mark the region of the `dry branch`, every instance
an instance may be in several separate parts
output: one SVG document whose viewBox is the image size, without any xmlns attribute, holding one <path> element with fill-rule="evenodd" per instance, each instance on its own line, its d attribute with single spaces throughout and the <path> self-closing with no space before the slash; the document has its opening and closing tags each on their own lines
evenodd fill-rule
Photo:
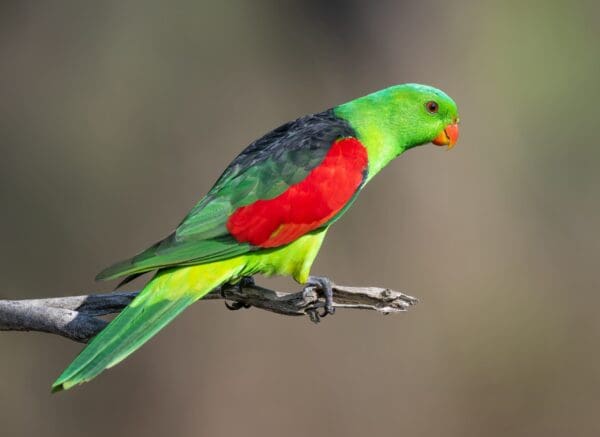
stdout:
<svg viewBox="0 0 600 437">
<path fill-rule="evenodd" d="M 104 328 L 108 322 L 98 317 L 104 315 L 118 313 L 130 303 L 138 293 L 134 292 L 113 292 L 115 293 L 40 299 L 16 300 L 0 300 L 0 331 L 36 331 L 57 334 L 75 341 L 87 342 Z M 309 315 L 312 321 L 318 322 L 324 301 L 317 289 L 313 288 L 294 293 L 284 293 L 260 287 L 256 285 L 244 285 L 243 287 L 231 286 L 213 291 L 202 299 L 223 299 L 285 315 L 294 316 Z M 387 289 L 374 287 L 347 287 L 333 284 L 334 308 L 369 309 L 385 314 L 405 311 L 411 306 L 417 303 L 417 299 L 399 292 Z"/>
</svg>

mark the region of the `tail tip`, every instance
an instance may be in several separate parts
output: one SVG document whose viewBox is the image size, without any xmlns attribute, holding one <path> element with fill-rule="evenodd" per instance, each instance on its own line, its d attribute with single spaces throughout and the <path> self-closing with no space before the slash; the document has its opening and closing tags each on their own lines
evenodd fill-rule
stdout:
<svg viewBox="0 0 600 437">
<path fill-rule="evenodd" d="M 58 393 L 64 391 L 68 389 L 69 388 L 65 386 L 65 383 L 59 380 L 55 381 L 57 382 L 54 382 L 51 388 L 51 393 L 53 394 Z"/>
</svg>

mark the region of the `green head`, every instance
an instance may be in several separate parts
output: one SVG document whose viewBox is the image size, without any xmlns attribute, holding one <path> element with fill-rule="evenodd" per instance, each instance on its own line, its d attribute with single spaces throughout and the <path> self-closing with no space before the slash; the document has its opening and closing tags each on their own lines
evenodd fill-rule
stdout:
<svg viewBox="0 0 600 437">
<path fill-rule="evenodd" d="M 338 106 L 334 110 L 336 115 L 347 120 L 357 132 L 358 137 L 368 150 L 369 158 L 369 178 L 377 172 L 390 161 L 409 148 L 432 142 L 437 145 L 447 145 L 452 148 L 458 138 L 458 111 L 455 102 L 441 90 L 429 86 L 417 84 L 404 84 L 387 88 Z"/>
</svg>

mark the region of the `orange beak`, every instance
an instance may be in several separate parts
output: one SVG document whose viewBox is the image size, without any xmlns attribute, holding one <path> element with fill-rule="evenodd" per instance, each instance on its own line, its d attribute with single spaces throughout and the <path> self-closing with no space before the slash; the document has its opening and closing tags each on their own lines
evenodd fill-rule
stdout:
<svg viewBox="0 0 600 437">
<path fill-rule="evenodd" d="M 459 132 L 458 123 L 448 125 L 444 130 L 442 130 L 439 134 L 432 142 L 436 145 L 441 146 L 448 145 L 448 150 L 454 147 L 454 146 L 458 140 L 459 136 Z"/>
</svg>

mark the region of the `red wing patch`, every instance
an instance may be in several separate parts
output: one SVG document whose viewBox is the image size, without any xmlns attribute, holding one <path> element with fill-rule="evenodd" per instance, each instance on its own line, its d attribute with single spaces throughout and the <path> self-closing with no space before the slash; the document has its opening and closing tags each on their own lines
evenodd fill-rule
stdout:
<svg viewBox="0 0 600 437">
<path fill-rule="evenodd" d="M 368 159 L 365 147 L 355 138 L 346 138 L 334 142 L 321 164 L 313 169 L 302 181 L 289 187 L 286 191 L 272 199 L 257 201 L 249 205 L 238 208 L 227 220 L 227 230 L 240 242 L 248 242 L 255 246 L 266 248 L 276 247 L 287 244 L 328 222 L 349 202 L 362 182 Z"/>
</svg>

